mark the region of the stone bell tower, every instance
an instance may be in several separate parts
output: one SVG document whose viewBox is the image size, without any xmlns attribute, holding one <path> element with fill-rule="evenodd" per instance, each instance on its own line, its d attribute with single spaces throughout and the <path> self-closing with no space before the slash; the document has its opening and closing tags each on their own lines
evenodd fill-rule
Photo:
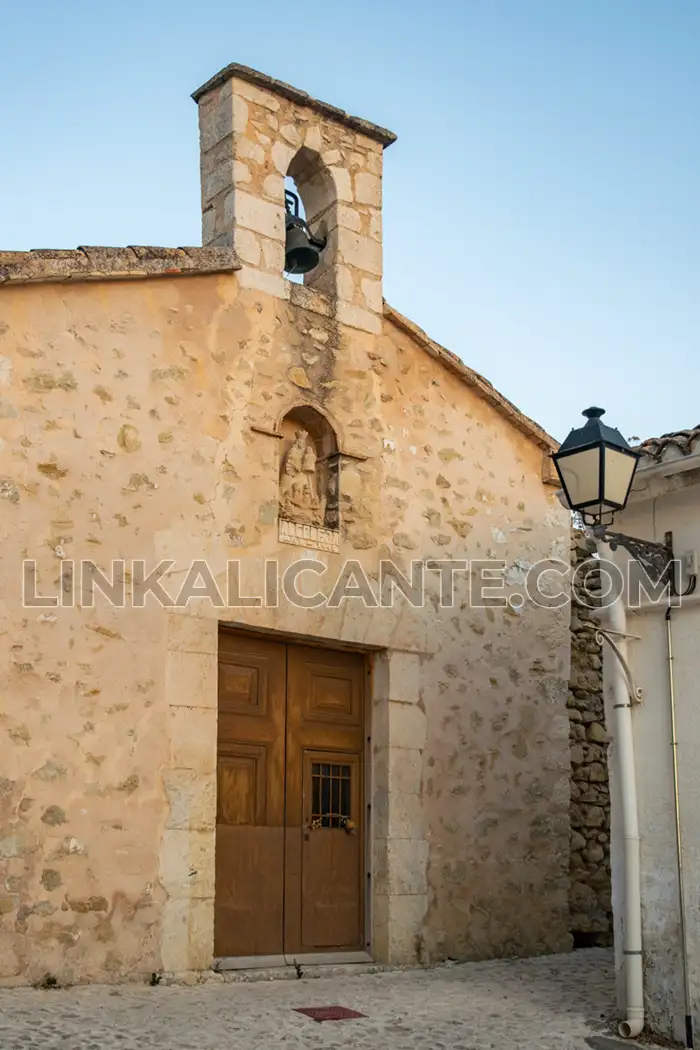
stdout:
<svg viewBox="0 0 700 1050">
<path fill-rule="evenodd" d="M 327 240 L 318 266 L 304 276 L 304 284 L 332 300 L 338 322 L 378 334 L 381 329 L 382 299 L 382 254 L 381 195 L 383 148 L 396 140 L 392 132 L 313 98 L 306 93 L 245 66 L 231 64 L 192 94 L 199 107 L 203 232 L 204 246 L 233 246 L 244 268 L 239 273 L 241 284 L 289 299 L 292 285 L 284 276 L 285 244 L 285 175 L 294 177 L 311 232 Z"/>
</svg>

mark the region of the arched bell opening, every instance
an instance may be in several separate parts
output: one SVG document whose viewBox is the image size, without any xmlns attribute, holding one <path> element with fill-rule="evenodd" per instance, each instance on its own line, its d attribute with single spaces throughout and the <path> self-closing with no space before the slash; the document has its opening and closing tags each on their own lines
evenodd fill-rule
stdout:
<svg viewBox="0 0 700 1050">
<path fill-rule="evenodd" d="M 339 459 L 337 438 L 334 429 L 326 418 L 311 406 L 296 406 L 285 415 L 280 425 L 281 440 L 280 445 L 279 516 L 290 521 L 331 529 L 339 528 Z"/>
<path fill-rule="evenodd" d="M 285 252 L 285 274 L 292 280 L 299 280 L 300 274 L 304 284 L 334 295 L 336 291 L 334 268 L 335 242 L 334 232 L 337 224 L 337 194 L 333 177 L 317 152 L 303 146 L 290 163 L 285 181 L 285 213 L 286 225 Z"/>
</svg>

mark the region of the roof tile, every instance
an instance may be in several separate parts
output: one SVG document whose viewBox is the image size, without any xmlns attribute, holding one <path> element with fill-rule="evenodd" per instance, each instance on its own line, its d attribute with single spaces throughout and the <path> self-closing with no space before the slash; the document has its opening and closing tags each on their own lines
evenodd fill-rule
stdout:
<svg viewBox="0 0 700 1050">
<path fill-rule="evenodd" d="M 688 456 L 695 452 L 695 444 L 700 441 L 700 424 L 692 428 L 664 434 L 658 437 L 648 438 L 634 448 L 645 458 L 658 462 L 671 458 L 677 458 L 678 452 L 682 456 Z M 700 452 L 700 446 L 696 450 Z"/>
</svg>

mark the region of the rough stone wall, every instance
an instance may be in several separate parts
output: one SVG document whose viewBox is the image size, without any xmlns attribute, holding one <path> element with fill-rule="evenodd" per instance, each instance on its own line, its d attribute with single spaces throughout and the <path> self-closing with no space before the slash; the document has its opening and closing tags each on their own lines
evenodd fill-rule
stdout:
<svg viewBox="0 0 700 1050">
<path fill-rule="evenodd" d="M 576 947 L 612 944 L 611 872 L 610 865 L 610 796 L 607 759 L 607 737 L 603 691 L 603 654 L 594 634 L 599 622 L 596 612 L 600 591 L 600 575 L 590 561 L 596 549 L 594 541 L 581 532 L 574 532 L 572 539 L 572 568 L 580 571 L 575 580 L 571 610 L 571 677 L 568 702 L 571 746 L 571 785 L 570 926 Z M 582 595 L 584 576 L 589 596 Z"/>
<path fill-rule="evenodd" d="M 568 611 L 469 607 L 465 581 L 459 583 L 454 609 L 437 609 L 435 573 L 424 609 L 367 607 L 348 600 L 336 608 L 213 607 L 200 598 L 178 613 L 149 601 L 144 609 L 109 607 L 102 597 L 61 608 L 22 608 L 19 567 L 23 557 L 36 558 L 40 593 L 57 594 L 63 560 L 90 558 L 107 574 L 112 557 L 127 558 L 127 590 L 132 588 L 130 559 L 176 561 L 163 583 L 176 595 L 192 559 L 205 559 L 224 592 L 227 559 L 243 559 L 242 594 L 260 594 L 263 559 L 298 560 L 301 551 L 278 540 L 279 421 L 293 405 L 313 404 L 333 422 L 341 450 L 341 554 L 313 552 L 335 580 L 345 559 L 355 557 L 373 582 L 382 556 L 410 571 L 410 560 L 440 557 L 504 557 L 508 590 L 521 591 L 527 567 L 542 557 L 564 557 L 570 541 L 567 516 L 541 478 L 542 448 L 388 321 L 381 337 L 341 325 L 317 294 L 301 288 L 285 300 L 241 285 L 237 274 L 81 284 L 46 284 L 4 288 L 0 329 L 0 530 L 0 663 L 2 766 L 0 785 L 0 975 L 4 980 L 32 981 L 49 972 L 66 981 L 134 979 L 158 970 L 181 972 L 211 967 L 216 775 L 216 633 L 218 620 L 377 650 L 373 705 L 373 948 L 378 959 L 397 962 L 561 950 L 568 947 L 566 885 L 568 866 Z"/>
<path fill-rule="evenodd" d="M 423 659 L 422 696 L 428 718 L 422 785 L 427 836 L 427 917 L 422 949 L 428 959 L 475 958 L 567 950 L 570 942 L 557 917 L 568 907 L 569 765 L 566 707 L 569 653 L 560 618 L 528 603 L 522 608 L 471 605 L 467 586 L 457 585 L 454 609 L 439 609 L 435 592 L 428 601 L 432 655 Z M 387 438 L 384 505 L 394 550 L 405 547 L 405 557 L 504 559 L 508 594 L 521 589 L 530 566 L 542 557 L 566 557 L 570 533 L 555 500 L 532 503 L 532 479 L 539 467 L 530 447 L 512 431 L 507 439 L 508 455 L 493 418 L 478 399 L 465 401 L 460 381 L 446 373 L 436 374 L 430 361 L 417 355 L 410 337 L 388 326 L 374 367 L 380 376 Z M 526 912 L 537 899 L 539 916 L 531 921 Z M 563 531 L 551 532 L 555 522 L 565 525 Z"/>
</svg>

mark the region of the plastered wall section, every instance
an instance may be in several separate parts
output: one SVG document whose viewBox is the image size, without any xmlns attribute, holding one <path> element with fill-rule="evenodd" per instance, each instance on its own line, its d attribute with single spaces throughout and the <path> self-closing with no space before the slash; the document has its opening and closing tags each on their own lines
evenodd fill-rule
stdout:
<svg viewBox="0 0 700 1050">
<path fill-rule="evenodd" d="M 681 1041 L 685 1039 L 683 982 L 676 857 L 667 642 L 664 603 L 628 614 L 628 631 L 637 637 L 628 643 L 628 653 L 636 684 L 643 689 L 644 702 L 632 710 L 640 835 L 645 1008 L 651 1029 Z M 700 718 L 696 701 L 699 664 L 697 639 L 700 633 L 700 604 L 694 595 L 672 613 L 680 799 L 686 893 L 686 916 L 693 1015 L 700 1008 L 700 912 L 696 903 L 700 898 Z M 672 530 L 676 555 L 700 547 L 700 491 L 697 473 L 679 476 L 657 487 L 656 498 L 636 499 L 616 522 L 616 528 L 630 535 L 662 541 L 665 531 Z M 613 905 L 619 1002 L 624 1007 L 624 978 L 622 954 L 622 911 L 624 903 L 624 846 L 620 821 L 619 784 L 613 738 L 609 756 L 612 802 L 612 859 Z M 606 703 L 610 704 L 610 660 L 605 659 Z"/>
<path fill-rule="evenodd" d="M 2 682 L 0 812 L 0 972 L 4 981 L 26 983 L 51 972 L 64 981 L 140 979 L 156 971 L 201 973 L 212 966 L 216 740 L 216 649 L 218 620 L 367 649 L 372 655 L 372 948 L 377 959 L 398 964 L 562 950 L 568 948 L 568 609 L 470 607 L 466 572 L 459 576 L 453 607 L 439 607 L 439 574 L 431 572 L 424 606 L 369 607 L 351 599 L 334 608 L 256 607 L 241 600 L 223 610 L 195 597 L 185 609 L 164 608 L 149 597 L 145 608 L 112 608 L 101 594 L 70 607 L 22 607 L 20 564 L 35 558 L 38 593 L 58 596 L 66 560 L 92 559 L 105 574 L 113 557 L 125 559 L 126 595 L 134 589 L 134 559 L 144 559 L 147 572 L 163 557 L 174 563 L 162 581 L 173 603 L 194 559 L 203 559 L 224 594 L 228 560 L 240 560 L 240 595 L 261 595 L 263 559 L 278 558 L 283 570 L 301 551 L 277 541 L 278 439 L 271 432 L 293 404 L 312 404 L 333 422 L 341 449 L 341 554 L 312 553 L 325 564 L 327 594 L 347 559 L 355 559 L 375 585 L 382 557 L 408 573 L 413 559 L 503 558 L 508 592 L 521 592 L 529 567 L 543 557 L 568 558 L 568 518 L 541 478 L 541 450 L 405 335 L 385 322 L 381 336 L 344 327 L 333 314 L 241 287 L 236 276 L 206 277 L 4 289 L 0 330 L 0 634 Z"/>
</svg>

